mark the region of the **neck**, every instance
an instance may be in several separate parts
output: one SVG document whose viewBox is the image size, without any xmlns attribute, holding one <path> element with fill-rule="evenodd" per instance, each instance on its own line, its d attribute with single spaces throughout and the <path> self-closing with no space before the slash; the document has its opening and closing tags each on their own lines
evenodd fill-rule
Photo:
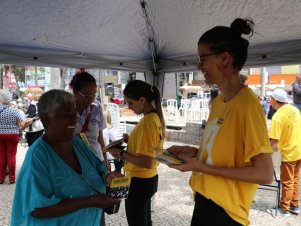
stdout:
<svg viewBox="0 0 301 226">
<path fill-rule="evenodd" d="M 229 101 L 235 97 L 239 92 L 242 88 L 246 87 L 245 86 L 241 81 L 238 74 L 234 74 L 227 76 L 223 79 L 225 80 L 220 83 L 222 84 L 218 84 L 219 88 L 223 94 L 225 99 L 224 100 L 225 102 Z"/>
<path fill-rule="evenodd" d="M 63 156 L 70 153 L 71 150 L 72 152 L 72 144 L 70 140 L 64 141 L 59 141 L 55 138 L 50 137 L 50 136 L 45 133 L 42 138 L 48 144 L 49 144 L 58 155 Z"/>
<path fill-rule="evenodd" d="M 283 103 L 276 103 L 274 106 L 275 109 L 277 110 L 285 105 L 285 103 L 281 104 Z"/>
<path fill-rule="evenodd" d="M 145 105 L 142 113 L 145 115 L 146 115 L 151 112 L 155 110 L 151 104 L 150 103 L 146 105 Z"/>
<path fill-rule="evenodd" d="M 86 107 L 86 106 L 77 102 L 76 103 L 76 111 L 80 114 L 82 114 L 84 110 Z"/>
</svg>

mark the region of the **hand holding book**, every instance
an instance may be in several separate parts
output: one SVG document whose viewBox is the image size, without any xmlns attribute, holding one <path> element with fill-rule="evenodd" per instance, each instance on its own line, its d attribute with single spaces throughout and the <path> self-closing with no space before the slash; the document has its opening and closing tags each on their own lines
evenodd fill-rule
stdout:
<svg viewBox="0 0 301 226">
<path fill-rule="evenodd" d="M 127 176 L 122 176 L 124 177 L 120 177 L 112 178 L 110 185 L 107 190 L 107 195 L 116 198 L 126 198 L 128 197 L 129 189 L 131 181 L 131 177 Z"/>
<path fill-rule="evenodd" d="M 184 163 L 184 161 L 176 157 L 176 155 L 169 153 L 169 151 L 160 147 L 151 147 L 150 149 L 156 153 L 156 159 L 160 162 L 166 164 L 180 164 Z"/>
<path fill-rule="evenodd" d="M 104 149 L 104 151 L 108 151 L 110 149 L 114 148 L 118 148 L 123 149 L 124 147 L 122 145 L 124 141 L 124 138 L 123 138 L 116 140 L 109 143 Z"/>
</svg>

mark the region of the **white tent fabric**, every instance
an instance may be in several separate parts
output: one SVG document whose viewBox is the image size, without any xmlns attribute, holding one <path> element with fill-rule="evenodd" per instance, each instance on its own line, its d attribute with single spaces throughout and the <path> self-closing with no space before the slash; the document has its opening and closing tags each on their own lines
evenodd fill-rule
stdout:
<svg viewBox="0 0 301 226">
<path fill-rule="evenodd" d="M 301 0 L 150 0 L 72 0 L 68 1 L 58 0 L 1 0 L 0 28 L 0 63 L 13 64 L 55 66 L 81 68 L 96 68 L 153 72 L 157 73 L 195 70 L 198 39 L 203 32 L 217 25 L 229 26 L 234 19 L 238 17 L 244 18 L 248 17 L 253 18 L 255 25 L 255 33 L 250 40 L 249 56 L 247 66 L 296 64 L 301 62 Z"/>
</svg>

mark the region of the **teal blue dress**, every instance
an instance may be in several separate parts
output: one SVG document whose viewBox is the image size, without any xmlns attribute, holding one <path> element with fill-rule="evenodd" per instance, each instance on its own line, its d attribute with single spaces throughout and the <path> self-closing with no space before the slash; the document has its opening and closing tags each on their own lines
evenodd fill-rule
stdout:
<svg viewBox="0 0 301 226">
<path fill-rule="evenodd" d="M 86 197 L 98 193 L 105 193 L 105 186 L 103 176 L 105 173 L 105 165 L 90 151 L 85 143 L 81 139 L 74 137 L 72 140 L 73 147 L 80 163 L 82 171 L 81 175 L 76 172 L 64 162 L 50 146 L 40 138 L 28 149 L 25 159 L 18 177 L 14 196 L 11 220 L 11 226 L 54 226 L 58 225 L 63 226 L 81 226 L 85 225 L 94 226 L 99 226 L 101 220 L 102 212 L 102 208 L 84 208 L 60 217 L 46 218 L 35 218 L 31 216 L 31 212 L 37 208 L 41 208 L 51 206 L 59 203 L 62 199 Z"/>
</svg>

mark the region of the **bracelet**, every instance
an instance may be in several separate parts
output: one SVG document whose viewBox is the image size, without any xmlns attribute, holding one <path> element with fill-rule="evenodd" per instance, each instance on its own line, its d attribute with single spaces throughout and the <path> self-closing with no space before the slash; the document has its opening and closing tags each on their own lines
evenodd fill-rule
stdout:
<svg viewBox="0 0 301 226">
<path fill-rule="evenodd" d="M 119 156 L 123 159 L 125 159 L 124 154 L 126 151 L 123 150 L 119 152 Z"/>
</svg>

